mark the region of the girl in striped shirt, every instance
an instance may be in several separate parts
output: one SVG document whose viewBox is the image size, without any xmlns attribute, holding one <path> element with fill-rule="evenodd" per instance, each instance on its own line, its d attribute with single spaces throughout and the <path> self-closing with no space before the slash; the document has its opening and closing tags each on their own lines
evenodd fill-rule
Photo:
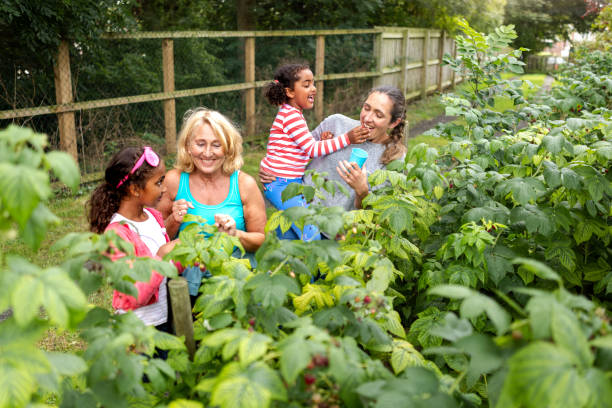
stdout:
<svg viewBox="0 0 612 408">
<path fill-rule="evenodd" d="M 358 126 L 334 139 L 330 134 L 324 135 L 320 141 L 316 141 L 310 132 L 302 113 L 303 109 L 312 109 L 316 92 L 313 74 L 307 64 L 286 64 L 277 69 L 273 81 L 265 87 L 264 94 L 270 103 L 280 107 L 270 131 L 266 155 L 262 160 L 260 166 L 262 170 L 277 177 L 275 182 L 264 184 L 264 195 L 276 208 L 282 210 L 296 206 L 306 206 L 305 200 L 300 195 L 283 202 L 281 198 L 282 191 L 291 183 L 301 183 L 307 164 L 311 158 L 323 156 L 341 149 L 351 144 L 360 144 L 367 140 L 370 135 L 370 129 Z M 306 241 L 321 238 L 315 226 L 305 226 L 304 232 L 292 224 L 292 229 L 297 237 Z"/>
</svg>

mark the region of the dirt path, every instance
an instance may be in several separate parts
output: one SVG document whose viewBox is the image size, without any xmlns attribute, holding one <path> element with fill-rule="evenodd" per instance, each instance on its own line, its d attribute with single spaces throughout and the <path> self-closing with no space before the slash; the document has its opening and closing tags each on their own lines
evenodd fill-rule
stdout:
<svg viewBox="0 0 612 408">
<path fill-rule="evenodd" d="M 428 130 L 432 129 L 439 123 L 445 123 L 450 122 L 456 119 L 456 116 L 451 116 L 441 115 L 434 118 L 427 120 L 421 121 L 414 125 L 409 127 L 408 138 L 414 137 L 420 135 Z"/>
</svg>

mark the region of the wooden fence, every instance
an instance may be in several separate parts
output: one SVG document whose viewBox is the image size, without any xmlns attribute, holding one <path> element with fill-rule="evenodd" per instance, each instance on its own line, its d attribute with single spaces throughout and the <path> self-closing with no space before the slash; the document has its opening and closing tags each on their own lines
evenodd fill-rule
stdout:
<svg viewBox="0 0 612 408">
<path fill-rule="evenodd" d="M 315 116 L 318 122 L 323 119 L 324 81 L 355 78 L 372 78 L 374 85 L 386 84 L 398 86 L 408 98 L 423 97 L 430 93 L 455 85 L 458 79 L 450 69 L 441 65 L 444 53 L 457 54 L 454 42 L 444 31 L 396 27 L 376 27 L 371 29 L 263 31 L 220 32 L 216 31 L 147 32 L 119 34 L 109 34 L 104 37 L 110 41 L 121 41 L 137 39 L 160 39 L 162 49 L 163 92 L 88 101 L 74 102 L 68 43 L 62 42 L 59 48 L 57 61 L 54 69 L 57 105 L 0 111 L 0 119 L 10 119 L 57 113 L 59 123 L 60 147 L 78 160 L 74 111 L 84 110 L 155 101 L 162 101 L 164 110 L 165 140 L 167 153 L 176 152 L 176 123 L 175 100 L 179 98 L 234 91 L 243 91 L 246 122 L 245 130 L 246 136 L 253 135 L 256 127 L 255 102 L 255 90 L 264 86 L 268 81 L 255 81 L 255 66 L 256 38 L 261 37 L 283 37 L 312 36 L 316 38 L 315 78 L 317 85 Z M 175 90 L 174 75 L 174 40 L 184 38 L 244 38 L 244 82 L 219 86 L 209 86 L 195 89 Z M 375 71 L 325 74 L 325 37 L 337 35 L 374 35 L 374 45 Z"/>
</svg>

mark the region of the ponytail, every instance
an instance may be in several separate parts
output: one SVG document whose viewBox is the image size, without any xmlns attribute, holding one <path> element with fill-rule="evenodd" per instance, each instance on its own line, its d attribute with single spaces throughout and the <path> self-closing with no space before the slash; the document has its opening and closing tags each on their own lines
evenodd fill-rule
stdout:
<svg viewBox="0 0 612 408">
<path fill-rule="evenodd" d="M 108 225 L 114 213 L 118 212 L 120 205 L 122 196 L 117 188 L 105 181 L 94 190 L 87 204 L 89 210 L 88 215 L 88 219 L 90 226 L 90 231 L 97 233 L 103 233 Z"/>
<path fill-rule="evenodd" d="M 381 162 L 386 165 L 390 162 L 402 158 L 406 153 L 407 149 L 405 145 L 404 140 L 405 119 L 403 117 L 400 122 L 391 131 L 389 135 L 391 139 L 387 142 L 385 150 L 381 158 Z"/>
<path fill-rule="evenodd" d="M 294 84 L 299 78 L 299 73 L 304 70 L 310 68 L 306 63 L 294 63 L 292 64 L 286 64 L 278 67 L 274 75 L 274 80 L 264 86 L 264 95 L 271 105 L 279 106 L 289 101 L 285 88 L 294 89 Z"/>
</svg>

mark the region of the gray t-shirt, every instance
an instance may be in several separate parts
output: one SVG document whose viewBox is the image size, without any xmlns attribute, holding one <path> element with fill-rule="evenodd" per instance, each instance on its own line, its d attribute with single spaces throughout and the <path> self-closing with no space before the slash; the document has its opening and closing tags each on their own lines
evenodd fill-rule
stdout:
<svg viewBox="0 0 612 408">
<path fill-rule="evenodd" d="M 368 142 L 359 145 L 349 146 L 325 156 L 314 158 L 305 169 L 310 170 L 314 170 L 319 173 L 328 172 L 327 178 L 341 183 L 350 193 L 348 197 L 338 190 L 332 198 L 326 191 L 321 191 L 327 197 L 324 201 L 315 197 L 314 203 L 323 205 L 328 207 L 335 206 L 342 206 L 346 211 L 354 210 L 355 191 L 341 178 L 336 169 L 339 161 L 346 160 L 348 161 L 351 155 L 352 147 L 358 147 L 364 150 L 369 154 L 364 164 L 369 175 L 374 171 L 386 167 L 381 162 L 381 157 L 385 149 L 385 145 Z M 360 121 L 352 119 L 340 114 L 335 114 L 326 118 L 312 133 L 313 137 L 317 140 L 320 140 L 321 134 L 326 131 L 330 131 L 337 137 L 360 125 Z M 304 176 L 304 184 L 313 186 L 312 180 L 310 176 Z"/>
</svg>

